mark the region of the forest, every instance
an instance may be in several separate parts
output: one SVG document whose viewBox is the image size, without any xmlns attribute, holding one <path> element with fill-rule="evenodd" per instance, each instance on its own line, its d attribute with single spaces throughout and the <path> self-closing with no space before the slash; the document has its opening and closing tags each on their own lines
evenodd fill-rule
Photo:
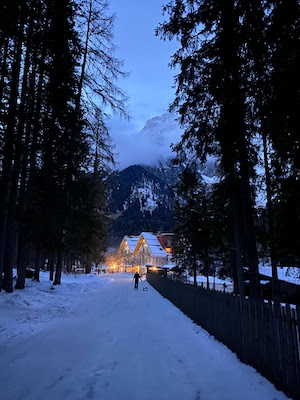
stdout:
<svg viewBox="0 0 300 400">
<path fill-rule="evenodd" d="M 127 115 L 125 109 L 126 96 L 116 85 L 117 78 L 124 75 L 122 61 L 115 57 L 112 36 L 115 15 L 110 12 L 107 1 L 97 0 L 2 0 L 0 7 L 0 164 L 1 171 L 0 216 L 0 286 L 7 292 L 13 291 L 13 265 L 17 266 L 17 280 L 14 288 L 23 289 L 25 284 L 26 266 L 34 266 L 34 279 L 39 282 L 39 272 L 46 260 L 51 279 L 59 285 L 63 264 L 69 271 L 74 260 L 81 260 L 89 271 L 95 252 L 99 258 L 105 249 L 105 235 L 108 218 L 106 206 L 106 194 L 103 179 L 113 160 L 110 140 L 106 124 L 107 113 L 111 110 L 123 116 Z"/>
</svg>

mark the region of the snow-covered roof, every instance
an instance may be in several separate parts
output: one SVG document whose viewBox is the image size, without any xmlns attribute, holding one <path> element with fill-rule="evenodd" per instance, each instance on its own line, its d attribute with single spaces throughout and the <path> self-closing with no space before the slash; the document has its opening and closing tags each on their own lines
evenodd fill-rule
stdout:
<svg viewBox="0 0 300 400">
<path fill-rule="evenodd" d="M 171 269 L 177 266 L 175 265 L 177 264 L 166 264 L 164 265 L 159 267 L 159 268 L 166 269 Z"/>
<path fill-rule="evenodd" d="M 154 234 L 150 232 L 142 232 L 141 235 L 145 240 L 153 256 L 158 257 L 165 257 L 167 256 L 167 252 L 164 250 L 155 234 Z"/>
<path fill-rule="evenodd" d="M 125 235 L 121 243 L 119 248 L 119 252 L 122 252 L 122 249 L 126 246 L 126 248 L 128 244 L 128 247 L 130 251 L 130 253 L 133 253 L 138 242 L 139 238 L 139 236 L 131 236 Z M 126 242 L 126 245 L 125 244 Z"/>
<path fill-rule="evenodd" d="M 125 236 L 126 240 L 128 244 L 128 246 L 130 250 L 130 252 L 134 253 L 133 252 L 139 239 L 139 236 Z"/>
</svg>

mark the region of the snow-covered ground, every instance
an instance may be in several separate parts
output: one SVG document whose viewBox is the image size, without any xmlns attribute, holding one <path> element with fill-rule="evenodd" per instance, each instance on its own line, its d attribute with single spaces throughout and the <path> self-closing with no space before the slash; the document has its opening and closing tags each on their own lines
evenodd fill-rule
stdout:
<svg viewBox="0 0 300 400">
<path fill-rule="evenodd" d="M 209 283 L 212 284 L 215 282 L 216 284 L 220 284 L 233 285 L 233 283 L 229 278 L 225 279 L 221 279 L 217 277 L 209 276 Z M 203 275 L 197 275 L 197 283 L 201 283 L 202 282 L 206 283 L 207 281 L 207 277 Z M 194 281 L 194 277 L 192 274 L 190 277 L 189 275 L 189 279 L 192 283 Z"/>
<path fill-rule="evenodd" d="M 62 286 L 51 290 L 49 282 L 30 282 L 30 288 L 10 294 L 0 293 L 1 346 L 0 351 L 0 377 L 1 399 L 10 400 L 77 400 L 81 399 L 118 400 L 271 400 L 281 400 L 287 397 L 252 368 L 241 363 L 233 353 L 209 335 L 145 282 L 149 291 L 133 290 L 132 276 L 112 275 L 64 277 Z M 16 319 L 24 319 L 22 324 Z"/>
<path fill-rule="evenodd" d="M 211 289 L 213 288 L 215 283 L 215 289 L 219 291 L 224 291 L 228 293 L 234 292 L 233 291 L 233 281 L 232 281 L 228 278 L 224 280 L 217 277 L 209 276 L 209 284 Z M 207 284 L 207 280 L 206 276 L 202 275 L 197 275 L 197 284 L 206 288 Z M 190 283 L 194 283 L 194 276 L 188 276 L 188 279 Z M 225 288 L 224 286 L 225 283 Z"/>
<path fill-rule="evenodd" d="M 300 272 L 299 268 L 291 267 L 279 267 L 277 268 L 278 274 L 278 279 L 288 282 L 300 285 Z M 267 265 L 264 265 L 260 264 L 259 267 L 259 272 L 264 275 L 272 277 L 272 270 L 271 266 Z"/>
<path fill-rule="evenodd" d="M 277 267 L 278 275 L 278 279 L 288 282 L 300 285 L 300 272 L 299 268 L 291 267 Z M 268 265 L 259 264 L 259 272 L 264 275 L 272 277 L 272 267 Z M 219 285 L 224 284 L 229 285 L 233 285 L 233 281 L 228 278 L 224 279 L 215 278 L 215 283 Z M 203 282 L 206 283 L 206 276 L 201 275 L 197 275 L 197 282 L 199 283 Z M 209 279 L 210 284 L 213 284 L 214 280 L 214 276 L 210 276 Z M 189 276 L 189 280 L 193 283 L 194 277 L 193 276 Z"/>
<path fill-rule="evenodd" d="M 94 275 L 84 275 L 62 274 L 62 285 L 53 286 L 49 279 L 49 272 L 40 272 L 40 284 L 30 279 L 26 279 L 26 290 L 16 290 L 12 293 L 8 294 L 2 291 L 0 294 L 0 346 L 9 339 L 9 343 L 23 336 L 31 335 L 42 330 L 46 327 L 55 323 L 60 319 L 71 317 L 76 315 L 81 311 L 78 307 L 80 303 L 86 296 L 100 290 L 103 286 L 111 281 L 111 277 L 107 277 L 100 279 Z M 14 276 L 17 271 L 14 270 Z"/>
</svg>

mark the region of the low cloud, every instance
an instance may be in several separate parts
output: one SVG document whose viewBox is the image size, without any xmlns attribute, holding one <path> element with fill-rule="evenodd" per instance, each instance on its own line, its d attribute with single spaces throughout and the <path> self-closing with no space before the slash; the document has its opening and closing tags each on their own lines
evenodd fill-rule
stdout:
<svg viewBox="0 0 300 400">
<path fill-rule="evenodd" d="M 143 127 L 141 124 L 135 121 L 127 121 L 114 119 L 112 118 L 109 124 L 109 131 L 115 145 L 114 152 L 117 164 L 116 168 L 121 170 L 133 164 L 154 165 L 159 157 L 162 156 L 166 158 L 172 156 L 171 143 L 179 141 L 180 134 L 177 133 L 170 136 L 167 133 L 163 144 L 153 143 L 153 136 L 151 132 L 147 133 L 143 132 L 139 133 Z"/>
</svg>

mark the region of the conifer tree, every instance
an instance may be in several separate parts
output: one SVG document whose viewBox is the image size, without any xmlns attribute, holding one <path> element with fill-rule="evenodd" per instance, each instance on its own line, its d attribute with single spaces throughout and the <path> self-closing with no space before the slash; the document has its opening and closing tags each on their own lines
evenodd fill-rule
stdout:
<svg viewBox="0 0 300 400">
<path fill-rule="evenodd" d="M 250 285 L 250 296 L 260 298 L 260 291 L 258 273 L 258 262 L 254 221 L 253 200 L 251 185 L 251 178 L 254 174 L 251 153 L 251 135 L 247 123 L 247 107 L 245 87 L 245 77 L 242 72 L 244 67 L 240 55 L 244 43 L 241 40 L 241 10 L 234 1 L 171 1 L 163 10 L 169 14 L 169 20 L 159 27 L 158 32 L 165 38 L 180 37 L 181 48 L 174 54 L 171 65 L 180 67 L 180 71 L 176 79 L 177 87 L 176 98 L 172 106 L 179 111 L 181 122 L 187 126 L 178 150 L 195 151 L 201 160 L 205 160 L 207 154 L 219 153 L 223 170 L 229 185 L 231 185 L 231 207 L 233 211 L 233 222 L 235 234 L 236 262 L 239 272 L 239 287 L 242 294 L 242 253 L 249 269 Z M 243 247 L 241 249 L 241 236 Z"/>
<path fill-rule="evenodd" d="M 263 157 L 263 165 L 265 172 L 265 182 L 267 217 L 268 217 L 267 228 L 267 235 L 266 240 L 268 244 L 272 268 L 272 285 L 273 299 L 278 301 L 278 277 L 277 268 L 278 262 L 276 252 L 274 223 L 273 200 L 273 193 L 270 160 L 270 134 L 267 122 L 267 104 L 271 96 L 270 73 L 271 68 L 270 59 L 270 53 L 268 48 L 266 39 L 268 26 L 268 17 L 265 3 L 259 0 L 242 1 L 243 19 L 242 33 L 245 44 L 243 53 L 244 65 L 247 66 L 244 73 L 247 77 L 244 82 L 248 82 L 246 90 L 248 94 L 249 109 L 248 122 L 249 127 L 253 133 L 261 137 Z"/>
<path fill-rule="evenodd" d="M 271 92 L 267 102 L 266 117 L 270 140 L 273 150 L 272 164 L 274 173 L 274 182 L 275 194 L 274 205 L 276 236 L 276 247 L 279 251 L 278 258 L 283 262 L 299 265 L 299 243 L 298 236 L 293 234 L 300 229 L 299 207 L 300 149 L 299 121 L 298 112 L 300 104 L 299 85 L 299 79 L 300 57 L 299 52 L 300 26 L 300 3 L 296 0 L 292 0 L 288 2 L 280 1 L 268 1 L 269 15 L 266 37 L 269 49 L 270 83 Z"/>
<path fill-rule="evenodd" d="M 207 276 L 207 286 L 209 289 L 209 276 L 213 269 L 213 248 L 212 231 L 210 203 L 210 198 L 209 193 L 204 183 L 199 180 L 195 166 L 191 165 L 186 167 L 179 176 L 179 181 L 176 187 L 176 195 L 177 199 L 175 209 L 175 231 L 178 235 L 180 244 L 175 258 L 180 266 L 187 268 L 193 272 L 194 278 L 194 285 L 197 285 L 197 271 L 201 272 Z"/>
</svg>

